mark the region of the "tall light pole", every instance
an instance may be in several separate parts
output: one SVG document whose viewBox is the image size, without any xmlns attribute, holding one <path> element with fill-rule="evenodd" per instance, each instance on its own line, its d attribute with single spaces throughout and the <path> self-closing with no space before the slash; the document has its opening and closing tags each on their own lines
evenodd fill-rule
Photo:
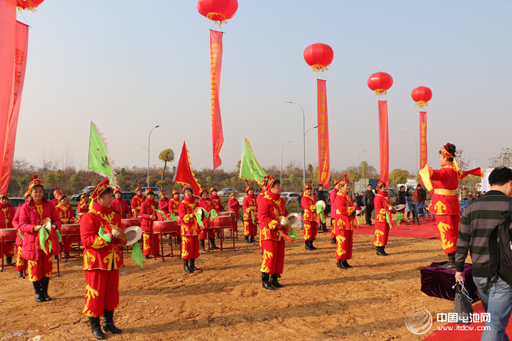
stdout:
<svg viewBox="0 0 512 341">
<path fill-rule="evenodd" d="M 303 107 L 299 104 L 294 102 L 288 101 L 286 101 L 286 103 L 299 105 L 298 106 L 302 109 L 303 119 L 303 186 L 305 186 L 305 173 L 306 168 L 305 155 L 305 133 L 306 135 L 305 128 L 305 115 Z"/>
<path fill-rule="evenodd" d="M 318 126 L 314 126 L 316 127 L 313 127 L 309 129 L 305 132 L 305 137 L 309 131 L 314 129 L 318 128 Z"/>
<path fill-rule="evenodd" d="M 150 160 L 150 140 L 151 134 L 153 130 L 159 127 L 159 125 L 157 125 L 153 128 L 152 128 L 149 134 L 148 141 L 148 171 L 147 184 L 149 188 L 150 186 L 149 180 Z"/>
<path fill-rule="evenodd" d="M 280 177 L 280 181 L 282 187 L 282 172 L 283 160 L 283 156 L 284 146 L 288 144 L 292 143 L 292 141 L 290 141 L 286 143 L 282 146 L 281 160 L 281 164 Z"/>
<path fill-rule="evenodd" d="M 417 140 L 415 135 L 411 134 L 407 133 L 409 132 L 404 131 L 403 133 L 407 134 L 413 137 L 415 142 L 415 168 L 416 174 L 418 171 L 418 167 L 417 150 Z"/>
</svg>

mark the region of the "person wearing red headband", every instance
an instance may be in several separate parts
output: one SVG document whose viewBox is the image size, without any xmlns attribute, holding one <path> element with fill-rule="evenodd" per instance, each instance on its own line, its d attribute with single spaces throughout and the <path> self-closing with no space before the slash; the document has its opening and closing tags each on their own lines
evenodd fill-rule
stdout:
<svg viewBox="0 0 512 341">
<path fill-rule="evenodd" d="M 75 217 L 73 209 L 69 204 L 68 200 L 66 195 L 59 193 L 57 199 L 59 200 L 59 204 L 56 207 L 58 213 L 59 213 L 61 224 L 71 224 L 75 223 Z M 66 242 L 66 238 L 62 238 L 64 247 L 64 252 L 67 258 L 69 256 L 69 252 L 71 252 L 71 247 L 72 243 L 80 243 L 80 237 L 68 237 Z"/>
<path fill-rule="evenodd" d="M 305 249 L 309 251 L 317 250 L 317 248 L 313 246 L 313 241 L 316 240 L 317 232 L 317 224 L 316 219 L 317 215 L 316 210 L 315 199 L 312 195 L 312 187 L 309 180 L 304 187 L 304 194 L 301 200 L 301 205 L 304 211 L 303 215 L 304 227 L 304 233 Z"/>
<path fill-rule="evenodd" d="M 19 222 L 20 215 L 21 211 L 21 207 L 31 201 L 30 191 L 26 191 L 24 195 L 25 200 L 24 204 L 18 206 L 15 215 L 13 219 L 13 226 L 17 229 L 16 244 L 16 256 L 17 254 L 16 261 L 16 270 L 20 278 L 24 277 L 24 272 L 26 269 L 26 261 L 22 257 L 23 235 L 20 229 Z"/>
<path fill-rule="evenodd" d="M 376 188 L 377 192 L 374 201 L 374 205 L 376 213 L 375 224 L 374 244 L 376 248 L 377 255 L 382 256 L 388 256 L 388 254 L 384 251 L 388 241 L 390 226 L 392 219 L 391 214 L 396 212 L 391 203 L 389 195 L 386 190 L 386 185 L 383 181 L 379 180 Z"/>
<path fill-rule="evenodd" d="M 207 218 L 202 222 L 204 226 L 201 231 L 199 238 L 201 251 L 205 251 L 205 241 L 208 236 L 212 249 L 219 249 L 215 244 L 215 231 L 212 229 L 210 229 L 211 222 L 209 218 Z M 208 196 L 208 191 L 201 186 L 199 191 L 200 197 L 198 201 L 199 206 L 203 208 L 209 215 L 215 207 L 213 201 Z"/>
<path fill-rule="evenodd" d="M 58 255 L 60 252 L 60 246 L 57 231 L 60 227 L 61 223 L 59 216 L 53 204 L 44 198 L 44 185 L 42 181 L 38 179 L 37 175 L 33 175 L 34 180 L 29 185 L 28 190 L 31 194 L 32 200 L 20 207 L 19 228 L 24 236 L 22 250 L 22 258 L 27 260 L 27 269 L 29 281 L 33 282 L 35 293 L 35 298 L 37 302 L 51 301 L 51 298 L 48 293 L 49 280 L 53 273 L 53 259 L 52 255 Z M 50 219 L 51 223 L 51 228 L 48 232 L 42 225 L 46 218 Z M 39 237 L 46 238 L 44 242 Z"/>
<path fill-rule="evenodd" d="M 115 199 L 112 201 L 112 205 L 113 211 L 120 215 L 121 219 L 128 219 L 131 217 L 130 214 L 130 209 L 128 203 L 123 199 L 122 198 L 122 192 L 120 188 L 121 187 L 116 187 L 114 194 Z"/>
<path fill-rule="evenodd" d="M 167 220 L 170 216 L 169 209 L 169 198 L 167 198 L 165 193 L 162 189 L 159 194 L 160 200 L 158 204 L 161 212 L 163 212 L 163 214 L 157 212 L 158 220 L 161 221 Z"/>
<path fill-rule="evenodd" d="M 144 200 L 144 198 L 142 194 L 142 188 L 143 187 L 139 186 L 136 189 L 136 196 L 132 198 L 131 204 L 132 216 L 132 217 L 136 219 L 139 218 L 140 213 L 141 209 L 141 205 Z"/>
<path fill-rule="evenodd" d="M 9 197 L 7 193 L 0 193 L 0 229 L 4 229 L 8 228 L 10 229 L 14 228 L 13 224 L 13 220 L 16 212 L 15 208 L 9 203 Z M 6 257 L 6 261 L 7 265 L 12 264 L 12 257 L 14 256 L 16 247 L 15 243 L 8 243 L 4 245 L 7 248 L 3 251 Z M 0 245 L 0 251 L 2 246 Z"/>
<path fill-rule="evenodd" d="M 280 181 L 268 175 L 267 180 L 267 190 L 263 198 L 258 206 L 258 214 L 260 223 L 260 233 L 262 253 L 262 265 L 260 270 L 262 274 L 262 285 L 264 289 L 271 290 L 283 287 L 278 281 L 278 277 L 283 273 L 285 253 L 285 240 L 280 232 L 286 228 L 277 221 L 280 216 L 286 217 L 288 213 L 285 200 L 281 196 L 281 190 Z"/>
<path fill-rule="evenodd" d="M 336 244 L 336 240 L 335 227 L 334 222 L 335 224 L 335 216 L 334 203 L 336 198 L 337 192 L 338 194 L 340 180 L 336 179 L 334 182 L 334 187 L 330 194 L 331 222 L 331 244 L 337 245 Z"/>
<path fill-rule="evenodd" d="M 59 197 L 63 195 L 57 187 L 55 187 L 53 193 L 54 198 L 52 200 L 53 205 L 56 207 L 60 202 Z"/>
<path fill-rule="evenodd" d="M 224 212 L 225 210 L 224 206 L 223 206 L 220 198 L 217 194 L 217 190 L 216 188 L 212 186 L 210 189 L 210 198 L 212 201 L 213 207 L 216 211 L 217 213 Z"/>
<path fill-rule="evenodd" d="M 335 214 L 335 223 L 333 229 L 335 229 L 337 245 L 336 252 L 337 266 L 343 270 L 351 268 L 352 266 L 348 264 L 348 260 L 352 258 L 353 240 L 353 230 L 355 226 L 356 216 L 356 211 L 361 209 L 359 207 L 354 205 L 353 198 L 349 193 L 351 189 L 350 183 L 345 173 L 345 178 L 340 181 L 339 186 L 339 190 L 334 202 Z"/>
<path fill-rule="evenodd" d="M 174 189 L 172 193 L 172 198 L 173 199 L 169 200 L 168 206 L 168 210 L 169 214 L 173 214 L 173 212 L 177 218 L 179 215 L 179 205 L 181 201 L 180 198 L 180 193 L 178 189 Z"/>
<path fill-rule="evenodd" d="M 114 312 L 119 304 L 119 268 L 124 265 L 123 256 L 120 248 L 121 240 L 110 233 L 114 227 L 122 228 L 120 216 L 111 207 L 113 190 L 109 185 L 109 180 L 105 179 L 95 187 L 90 196 L 92 201 L 91 210 L 80 219 L 81 242 L 84 247 L 84 258 L 83 265 L 86 289 L 83 312 L 88 317 L 93 335 L 98 339 L 106 338 L 100 327 L 100 317 L 103 316 L 103 328 L 105 332 L 111 332 L 118 335 L 123 331 L 116 327 L 113 322 Z"/>
<path fill-rule="evenodd" d="M 78 205 L 78 215 L 79 213 L 78 222 L 81 218 L 81 217 L 87 213 L 88 213 L 89 209 L 89 207 L 87 195 L 88 194 L 84 193 L 80 196 L 80 201 Z"/>
<path fill-rule="evenodd" d="M 192 187 L 187 183 L 183 188 L 184 198 L 179 205 L 179 215 L 181 222 L 181 258 L 183 259 L 185 272 L 191 273 L 200 269 L 195 267 L 195 260 L 200 256 L 199 251 L 199 240 L 198 236 L 201 231 L 194 212 L 199 206 L 194 197 Z"/>
<path fill-rule="evenodd" d="M 234 213 L 235 218 L 233 220 L 233 227 L 234 231 L 237 231 L 237 224 L 239 217 L 239 211 L 241 207 L 236 197 L 236 193 L 237 192 L 233 191 L 230 196 L 230 198 L 228 202 L 229 211 L 230 213 Z"/>
<path fill-rule="evenodd" d="M 468 171 L 461 171 L 458 167 L 456 160 L 456 146 L 447 142 L 439 152 L 440 170 L 434 170 L 427 166 L 419 172 L 424 184 L 429 192 L 433 189 L 433 193 L 429 209 L 435 216 L 442 242 L 443 251 L 448 255 L 448 262 L 442 267 L 445 269 L 456 269 L 455 256 L 460 218 L 460 208 L 458 199 L 455 193 L 460 181 L 468 175 L 482 176 L 483 174 L 480 168 L 473 169 Z"/>
<path fill-rule="evenodd" d="M 154 193 L 151 186 L 146 190 L 145 195 L 146 199 L 141 205 L 140 213 L 141 223 L 141 227 L 143 231 L 143 254 L 145 259 L 149 259 L 151 254 L 153 258 L 162 256 L 158 253 L 159 249 L 159 240 L 158 235 L 153 232 L 153 222 L 157 220 L 156 211 L 157 204 L 154 199 Z"/>
<path fill-rule="evenodd" d="M 244 241 L 247 243 L 254 243 L 254 238 L 257 234 L 257 230 L 258 226 L 256 222 L 258 213 L 257 199 L 254 195 L 254 190 L 252 186 L 248 183 L 245 188 L 246 195 L 243 200 L 243 211 L 244 233 Z"/>
</svg>

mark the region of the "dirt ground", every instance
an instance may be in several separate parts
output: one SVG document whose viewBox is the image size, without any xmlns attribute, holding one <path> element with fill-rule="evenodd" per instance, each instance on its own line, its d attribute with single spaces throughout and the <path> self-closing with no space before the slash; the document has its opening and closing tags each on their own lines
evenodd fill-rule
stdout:
<svg viewBox="0 0 512 341">
<path fill-rule="evenodd" d="M 350 262 L 354 267 L 349 270 L 339 270 L 335 265 L 335 246 L 330 244 L 330 234 L 320 234 L 315 244 L 319 250 L 307 252 L 302 244 L 287 243 L 284 272 L 281 279 L 284 288 L 270 292 L 262 288 L 260 270 L 261 253 L 258 245 L 245 244 L 240 233 L 236 250 L 204 252 L 195 264 L 201 271 L 186 275 L 180 258 L 162 260 L 144 260 L 144 270 L 139 267 L 125 253 L 125 264 L 120 273 L 120 305 L 115 314 L 116 325 L 124 331 L 121 335 L 106 334 L 108 339 L 125 340 L 258 340 L 266 339 L 287 340 L 422 340 L 439 324 L 435 321 L 437 313 L 453 311 L 453 302 L 425 296 L 420 290 L 420 269 L 434 261 L 444 261 L 446 257 L 441 250 L 441 241 L 420 239 L 391 237 L 386 251 L 391 254 L 388 258 L 376 256 L 372 235 L 355 235 L 353 258 Z M 53 300 L 45 303 L 36 303 L 31 283 L 26 279 L 17 278 L 13 267 L 0 273 L 0 340 L 26 340 L 40 334 L 43 340 L 94 340 L 86 316 L 82 314 L 85 288 L 81 260 L 75 259 L 61 264 L 61 276 L 51 278 L 49 293 Z M 435 322 L 429 333 L 418 336 L 409 332 L 405 325 L 406 315 L 417 308 L 427 308 L 432 314 Z"/>
</svg>

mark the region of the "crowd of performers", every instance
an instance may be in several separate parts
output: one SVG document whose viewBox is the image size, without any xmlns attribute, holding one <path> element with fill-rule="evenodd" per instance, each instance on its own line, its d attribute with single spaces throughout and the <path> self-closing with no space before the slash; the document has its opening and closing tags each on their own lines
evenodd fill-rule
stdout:
<svg viewBox="0 0 512 341">
<path fill-rule="evenodd" d="M 119 269 L 123 264 L 122 241 L 111 232 L 122 226 L 121 219 L 136 218 L 141 220 L 143 252 L 144 258 L 159 257 L 158 237 L 153 231 L 153 221 L 180 218 L 179 237 L 184 269 L 188 274 L 198 270 L 195 261 L 205 249 L 205 242 L 209 240 L 211 249 L 217 249 L 214 230 L 209 228 L 210 221 L 220 213 L 227 210 L 234 213 L 235 220 L 232 228 L 236 229 L 239 211 L 241 209 L 245 243 L 254 243 L 258 235 L 262 254 L 261 270 L 263 287 L 268 290 L 282 287 L 278 280 L 283 273 L 287 235 L 286 224 L 281 218 L 287 216 L 286 202 L 281 196 L 280 181 L 268 175 L 260 183 L 261 192 L 255 197 L 253 187 L 247 183 L 242 208 L 238 202 L 235 191 L 231 194 L 226 209 L 222 204 L 215 187 L 210 188 L 210 196 L 205 188 L 201 187 L 199 200 L 195 199 L 191 185 L 183 186 L 184 199 L 180 200 L 180 192 L 175 188 L 170 199 L 161 190 L 158 205 L 152 188 L 148 188 L 143 195 L 142 187 L 138 187 L 130 207 L 121 197 L 122 189 L 109 187 L 108 180 L 99 183 L 90 194 L 90 202 L 85 194 L 81 196 L 76 217 L 65 196 L 56 187 L 54 193 L 55 199 L 48 201 L 44 198 L 44 183 L 35 175 L 25 194 L 25 203 L 16 210 L 9 203 L 9 197 L 6 193 L 0 194 L 0 228 L 14 228 L 18 231 L 16 242 L 7 245 L 3 251 L 8 264 L 12 264 L 12 257 L 16 256 L 16 269 L 20 278 L 26 271 L 35 291 L 35 301 L 40 302 L 51 301 L 48 291 L 49 283 L 53 273 L 54 259 L 60 254 L 62 245 L 64 254 L 70 253 L 72 243 L 80 243 L 84 246 L 83 261 L 86 287 L 83 313 L 89 317 L 92 333 L 98 339 L 106 338 L 101 328 L 106 332 L 122 333 L 113 323 L 114 312 L 119 302 Z M 448 142 L 440 152 L 441 169 L 435 170 L 427 167 L 420 172 L 427 189 L 433 189 L 430 210 L 435 216 L 442 242 L 442 246 L 449 259 L 444 268 L 454 269 L 459 220 L 459 203 L 455 192 L 461 179 L 470 174 L 482 176 L 480 168 L 464 172 L 459 169 L 455 161 L 456 147 Z M 331 242 L 336 245 L 335 254 L 338 268 L 344 270 L 352 267 L 347 261 L 352 259 L 353 239 L 353 230 L 358 226 L 357 217 L 362 211 L 361 207 L 356 206 L 350 193 L 351 187 L 346 175 L 342 180 L 336 179 L 330 196 L 332 225 Z M 385 256 L 392 216 L 396 212 L 390 201 L 384 182 L 378 181 L 374 203 L 376 211 L 374 242 L 378 256 Z M 313 244 L 323 223 L 323 216 L 317 209 L 317 202 L 312 194 L 312 188 L 309 182 L 303 187 L 305 193 L 300 202 L 303 209 L 303 236 L 306 250 L 317 250 Z M 63 243 L 60 233 L 61 225 L 80 223 L 80 237 L 67 238 Z M 203 215 L 197 213 L 198 206 L 202 208 Z M 99 320 L 104 315 L 102 326 Z"/>
</svg>

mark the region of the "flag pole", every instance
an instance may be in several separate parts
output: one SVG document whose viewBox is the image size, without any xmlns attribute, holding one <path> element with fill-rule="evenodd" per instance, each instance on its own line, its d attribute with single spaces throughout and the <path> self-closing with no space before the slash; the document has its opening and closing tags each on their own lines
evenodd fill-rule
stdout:
<svg viewBox="0 0 512 341">
<path fill-rule="evenodd" d="M 88 186 L 88 182 L 89 166 L 90 151 L 91 137 L 91 132 L 90 132 L 89 137 L 89 141 L 88 158 L 88 164 L 86 172 L 86 187 Z M 90 130 L 91 131 L 92 126 L 92 122 L 91 120 L 91 125 Z"/>
</svg>

